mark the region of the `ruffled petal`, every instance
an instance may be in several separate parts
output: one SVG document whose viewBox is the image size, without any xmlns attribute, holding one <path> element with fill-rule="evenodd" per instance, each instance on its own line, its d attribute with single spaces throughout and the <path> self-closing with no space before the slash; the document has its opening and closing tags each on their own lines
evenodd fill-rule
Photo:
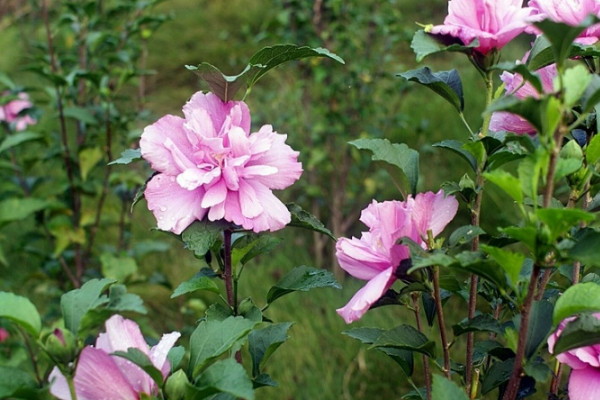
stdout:
<svg viewBox="0 0 600 400">
<path fill-rule="evenodd" d="M 190 167 L 194 166 L 193 159 L 193 149 L 189 141 L 185 130 L 183 126 L 184 120 L 179 117 L 170 115 L 166 115 L 153 124 L 145 128 L 140 139 L 140 148 L 142 157 L 150 162 L 152 168 L 157 171 L 171 175 L 177 175 L 182 171 L 181 164 L 184 164 Z"/>
<path fill-rule="evenodd" d="M 414 200 L 411 217 L 420 235 L 426 238 L 428 230 L 431 230 L 434 237 L 440 234 L 446 226 L 455 216 L 458 208 L 458 201 L 452 196 L 446 197 L 443 191 L 441 190 L 436 193 L 430 192 L 417 194 Z"/>
<path fill-rule="evenodd" d="M 585 400 L 600 399 L 600 370 L 589 367 L 588 368 L 578 369 L 573 369 L 570 376 L 568 386 L 569 400 Z"/>
<path fill-rule="evenodd" d="M 341 268 L 356 278 L 363 280 L 370 280 L 383 271 L 392 267 L 391 260 L 389 254 L 384 251 L 375 247 L 368 241 L 364 240 L 365 236 L 361 239 L 353 238 L 352 239 L 342 238 L 338 239 L 336 246 L 336 257 Z"/>
<path fill-rule="evenodd" d="M 350 301 L 343 307 L 336 310 L 337 312 L 348 324 L 361 318 L 369 309 L 391 286 L 395 282 L 394 272 L 394 268 L 389 268 L 380 273 L 368 282 L 364 287 L 357 291 Z"/>
</svg>

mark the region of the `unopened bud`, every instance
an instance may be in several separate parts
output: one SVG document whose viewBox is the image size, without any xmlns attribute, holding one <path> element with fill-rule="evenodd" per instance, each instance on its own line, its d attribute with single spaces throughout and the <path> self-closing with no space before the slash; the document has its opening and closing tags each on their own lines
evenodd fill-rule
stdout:
<svg viewBox="0 0 600 400">
<path fill-rule="evenodd" d="M 62 363 L 67 364 L 74 360 L 77 355 L 77 346 L 75 337 L 69 330 L 56 328 L 47 338 L 45 344 L 46 349 L 51 356 L 57 361 Z"/>
</svg>

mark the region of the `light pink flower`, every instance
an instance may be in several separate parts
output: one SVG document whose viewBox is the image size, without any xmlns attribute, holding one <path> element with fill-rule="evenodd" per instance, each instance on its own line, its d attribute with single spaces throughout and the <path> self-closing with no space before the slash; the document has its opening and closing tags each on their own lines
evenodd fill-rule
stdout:
<svg viewBox="0 0 600 400">
<path fill-rule="evenodd" d="M 272 194 L 272 189 L 284 189 L 296 181 L 302 173 L 302 165 L 297 161 L 298 153 L 285 144 L 287 136 L 274 132 L 270 125 L 264 125 L 257 132 L 250 134 L 250 115 L 247 105 L 240 101 L 223 102 L 214 94 L 197 92 L 183 108 L 184 118 L 167 115 L 145 129 L 141 137 L 140 146 L 142 155 L 158 173 L 148 182 L 145 194 L 149 208 L 156 216 L 159 228 L 179 234 L 195 220 L 200 220 L 207 216 L 210 221 L 225 220 L 257 232 L 268 230 L 273 231 L 280 229 L 290 222 L 291 216 L 284 204 Z"/>
<path fill-rule="evenodd" d="M 541 80 L 543 93 L 539 93 L 529 82 L 524 82 L 523 77 L 519 74 L 514 74 L 504 71 L 499 78 L 505 83 L 505 93 L 508 95 L 513 95 L 519 99 L 524 99 L 530 97 L 539 99 L 542 94 L 554 92 L 554 79 L 557 75 L 556 64 L 552 64 L 535 71 Z M 535 128 L 526 120 L 518 115 L 507 112 L 494 112 L 491 117 L 489 129 L 496 132 L 505 131 L 521 134 L 528 134 L 532 135 L 536 133 Z M 529 53 L 527 53 L 521 62 L 525 62 Z"/>
<path fill-rule="evenodd" d="M 522 0 L 449 0 L 448 7 L 448 14 L 444 21 L 444 25 L 434 26 L 429 33 L 447 35 L 460 39 L 467 46 L 477 38 L 480 45 L 474 49 L 484 55 L 495 49 L 499 50 L 514 38 L 524 31 L 529 24 L 528 21 L 534 9 L 522 7 Z"/>
<path fill-rule="evenodd" d="M 409 196 L 405 202 L 395 201 L 388 201 L 381 203 L 374 201 L 362 212 L 360 220 L 369 227 L 369 231 L 362 233 L 361 238 L 340 238 L 336 245 L 336 256 L 342 269 L 359 279 L 368 281 L 366 285 L 357 292 L 345 306 L 336 311 L 348 323 L 360 319 L 368 310 L 392 285 L 397 278 L 396 273 L 402 260 L 411 258 L 409 248 L 397 243 L 400 238 L 409 237 L 426 249 L 427 232 L 431 230 L 434 236 L 438 235 L 453 218 L 458 208 L 458 203 L 453 196 L 445 197 L 441 190 L 437 193 L 430 192 L 419 194 L 414 198 Z"/>
<path fill-rule="evenodd" d="M 16 131 L 22 131 L 29 125 L 35 124 L 37 121 L 28 115 L 18 115 L 23 111 L 32 107 L 32 105 L 27 94 L 23 92 L 18 94 L 18 98 L 10 101 L 0 106 L 0 121 L 4 121 L 13 125 Z M 10 94 L 6 91 L 2 96 L 7 96 Z"/>
<path fill-rule="evenodd" d="M 597 344 L 573 349 L 556 355 L 557 360 L 568 365 L 572 369 L 569 380 L 568 391 L 570 400 L 588 400 L 600 398 L 600 344 Z M 566 319 L 560 323 L 557 329 L 548 339 L 548 347 L 550 353 L 554 353 L 554 348 L 558 339 L 568 322 L 576 319 L 572 317 Z M 600 314 L 593 314 L 596 318 L 600 319 Z"/>
<path fill-rule="evenodd" d="M 579 25 L 588 15 L 600 16 L 600 1 L 596 0 L 530 0 L 528 5 L 535 10 L 537 20 L 544 18 L 548 18 L 555 22 L 561 22 L 573 26 Z M 600 24 L 595 24 L 582 32 L 576 40 L 576 42 L 587 45 L 597 42 L 600 36 Z M 536 34 L 542 33 L 535 29 Z"/>
<path fill-rule="evenodd" d="M 99 335 L 95 347 L 87 346 L 82 350 L 77 363 L 74 380 L 74 384 L 78 400 L 139 400 L 141 392 L 152 396 L 158 394 L 158 388 L 150 376 L 139 367 L 126 359 L 109 354 L 118 351 L 125 351 L 129 348 L 137 348 L 147 355 L 155 367 L 161 371 L 164 379 L 170 371 L 170 365 L 166 355 L 180 336 L 180 332 L 174 332 L 164 335 L 158 344 L 151 348 L 147 345 L 137 324 L 118 315 L 114 315 L 106 321 L 106 332 Z M 62 400 L 72 400 L 66 379 L 55 366 L 50 375 L 51 386 L 50 391 L 53 395 Z"/>
</svg>

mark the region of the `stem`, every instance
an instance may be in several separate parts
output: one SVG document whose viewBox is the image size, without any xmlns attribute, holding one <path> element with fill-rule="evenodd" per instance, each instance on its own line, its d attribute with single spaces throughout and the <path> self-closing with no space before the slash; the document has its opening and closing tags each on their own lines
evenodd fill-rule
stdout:
<svg viewBox="0 0 600 400">
<path fill-rule="evenodd" d="M 422 355 L 422 359 L 423 363 L 425 384 L 426 390 L 427 400 L 431 400 L 432 396 L 431 394 L 432 386 L 431 378 L 430 374 L 429 361 L 426 355 Z M 412 293 L 413 306 L 416 322 L 418 332 L 422 332 L 422 326 L 420 317 L 419 294 L 417 293 Z"/>
<path fill-rule="evenodd" d="M 18 326 L 18 330 L 22 337 L 24 338 L 25 346 L 29 355 L 33 368 L 35 377 L 38 383 L 41 385 L 45 382 L 40 375 L 39 370 L 38 363 L 38 359 L 36 354 L 34 351 L 28 336 L 21 327 Z"/>
<path fill-rule="evenodd" d="M 541 269 L 539 265 L 534 264 L 530 279 L 527 295 L 521 309 L 521 320 L 518 338 L 518 342 L 512 373 L 502 400 L 514 400 L 517 395 L 523 371 L 523 361 L 525 354 L 525 350 L 530 313 L 534 298 L 534 295 L 538 280 L 540 276 Z"/>
<path fill-rule="evenodd" d="M 550 386 L 550 396 L 557 396 L 558 394 L 560 383 L 562 371 L 562 363 L 561 363 L 557 360 L 556 359 L 554 374 L 553 374 Z"/>
<path fill-rule="evenodd" d="M 224 233 L 224 264 L 223 268 L 224 272 L 223 276 L 225 281 L 226 295 L 228 304 L 232 308 L 234 315 L 237 315 L 237 307 L 235 299 L 233 284 L 233 278 L 231 260 L 231 241 L 232 231 L 229 229 L 225 229 L 223 233 Z"/>
<path fill-rule="evenodd" d="M 434 295 L 437 312 L 439 329 L 440 329 L 440 335 L 442 343 L 444 363 L 444 373 L 447 378 L 451 380 L 450 371 L 451 371 L 450 364 L 450 360 L 449 349 L 445 326 L 445 322 L 444 318 L 442 301 L 441 297 L 441 293 L 439 281 L 439 267 L 434 265 L 433 270 L 433 275 Z"/>
<path fill-rule="evenodd" d="M 67 376 L 67 380 L 71 397 L 71 400 L 77 400 L 77 396 L 74 383 L 74 378 L 72 375 L 68 375 L 70 376 Z"/>
</svg>

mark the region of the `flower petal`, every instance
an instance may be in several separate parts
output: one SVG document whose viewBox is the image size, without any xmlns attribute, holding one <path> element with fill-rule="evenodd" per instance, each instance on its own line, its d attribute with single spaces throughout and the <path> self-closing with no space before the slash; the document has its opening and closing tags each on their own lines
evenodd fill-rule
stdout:
<svg viewBox="0 0 600 400">
<path fill-rule="evenodd" d="M 153 124 L 145 128 L 140 139 L 140 149 L 143 158 L 150 162 L 151 166 L 154 170 L 172 175 L 176 175 L 181 172 L 180 164 L 189 161 L 189 167 L 194 165 L 191 161 L 193 158 L 193 150 L 183 126 L 184 120 L 179 117 L 170 115 L 166 115 Z"/>
<path fill-rule="evenodd" d="M 578 369 L 573 369 L 569 379 L 568 391 L 570 400 L 585 400 L 600 399 L 600 370 L 589 367 L 588 368 Z"/>
<path fill-rule="evenodd" d="M 428 230 L 431 230 L 434 237 L 441 233 L 446 226 L 455 216 L 458 208 L 458 201 L 452 196 L 445 197 L 445 193 L 441 190 L 436 193 L 430 192 L 417 194 L 412 205 L 412 218 L 419 234 L 426 238 Z"/>
<path fill-rule="evenodd" d="M 354 238 L 350 239 L 344 238 L 340 238 L 336 244 L 336 257 L 342 269 L 343 269 L 351 275 L 359 279 L 368 280 L 373 278 L 384 270 L 388 269 L 393 266 L 391 262 L 390 255 L 380 249 L 374 248 L 370 241 L 364 240 L 364 236 L 360 239 Z"/>
<path fill-rule="evenodd" d="M 164 334 L 158 344 L 152 347 L 150 351 L 150 359 L 156 368 L 157 367 L 162 373 L 165 379 L 168 373 L 169 373 L 170 365 L 167 359 L 167 356 L 169 352 L 181 335 L 179 332 L 173 332 L 168 334 Z"/>
</svg>

